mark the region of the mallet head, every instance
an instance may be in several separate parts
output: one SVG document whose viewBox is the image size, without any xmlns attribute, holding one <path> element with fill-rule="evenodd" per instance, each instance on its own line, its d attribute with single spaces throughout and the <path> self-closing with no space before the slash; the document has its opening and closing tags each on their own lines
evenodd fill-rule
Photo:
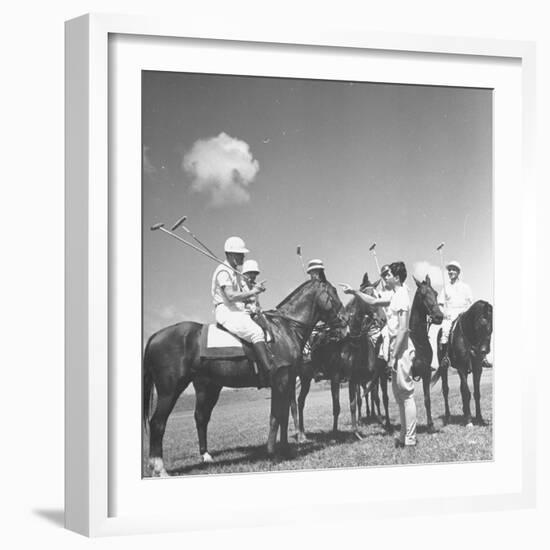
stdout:
<svg viewBox="0 0 550 550">
<path fill-rule="evenodd" d="M 162 227 L 164 227 L 164 223 L 157 223 L 150 227 L 151 231 L 154 231 L 160 229 Z"/>
<path fill-rule="evenodd" d="M 443 242 L 441 243 L 440 243 L 438 247 L 437 246 L 436 250 L 439 251 L 444 247 L 445 243 Z"/>
<path fill-rule="evenodd" d="M 369 247 L 369 251 L 373 251 L 374 250 L 376 246 L 376 242 L 374 243 Z"/>
<path fill-rule="evenodd" d="M 296 252 L 298 256 L 301 256 L 301 247 L 299 244 L 296 249 Z"/>
<path fill-rule="evenodd" d="M 171 230 L 174 231 L 179 227 L 186 221 L 187 217 L 188 216 L 183 216 L 179 219 L 178 219 L 172 227 Z"/>
</svg>

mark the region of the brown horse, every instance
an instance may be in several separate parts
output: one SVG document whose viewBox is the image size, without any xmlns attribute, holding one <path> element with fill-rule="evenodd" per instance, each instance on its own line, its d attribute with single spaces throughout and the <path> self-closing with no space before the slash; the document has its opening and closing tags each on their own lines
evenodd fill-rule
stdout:
<svg viewBox="0 0 550 550">
<path fill-rule="evenodd" d="M 471 395 L 468 385 L 468 374 L 472 371 L 474 384 L 474 395 L 476 410 L 476 423 L 483 425 L 484 421 L 481 413 L 480 394 L 480 380 L 485 356 L 490 352 L 490 343 L 492 332 L 492 318 L 493 310 L 492 305 L 485 301 L 479 299 L 466 311 L 458 316 L 451 328 L 448 345 L 448 355 L 451 366 L 457 369 L 460 379 L 460 386 L 463 405 L 464 423 L 468 426 L 472 426 L 472 420 L 470 408 Z M 438 334 L 438 353 L 439 367 L 432 381 L 434 385 L 441 376 L 445 407 L 444 424 L 449 423 L 450 413 L 448 399 L 449 388 L 448 383 L 448 367 L 442 365 L 443 353 L 441 343 L 441 330 Z"/>
<path fill-rule="evenodd" d="M 168 476 L 164 466 L 162 444 L 167 420 L 179 396 L 193 382 L 196 394 L 195 419 L 198 435 L 200 453 L 204 462 L 213 462 L 207 448 L 207 428 L 213 408 L 217 401 L 222 387 L 256 387 L 256 377 L 251 362 L 245 357 L 230 360 L 214 359 L 200 359 L 199 340 L 203 325 L 195 322 L 182 322 L 162 329 L 149 338 L 144 352 L 143 365 L 143 420 L 145 428 L 150 425 L 150 454 L 149 465 L 154 475 Z M 315 324 L 321 320 L 334 323 L 344 324 L 343 307 L 335 289 L 330 283 L 313 280 L 304 283 L 296 289 L 273 311 L 265 313 L 269 330 L 274 338 L 271 348 L 278 368 L 272 375 L 271 394 L 271 409 L 267 447 L 268 455 L 273 456 L 279 426 L 281 446 L 286 449 L 288 445 L 287 435 L 290 394 L 295 382 L 295 366 L 301 357 L 303 347 Z M 149 418 L 154 388 L 157 392 L 157 403 L 155 413 Z"/>
<path fill-rule="evenodd" d="M 387 391 L 387 379 L 385 375 L 385 363 L 377 361 L 377 350 L 371 341 L 368 332 L 377 315 L 377 308 L 373 308 L 360 299 L 355 297 L 343 308 L 349 320 L 349 334 L 338 340 L 330 338 L 326 341 L 312 346 L 311 360 L 301 363 L 297 371 L 301 384 L 297 405 L 295 399 L 291 401 L 291 409 L 298 442 L 307 441 L 304 428 L 304 412 L 305 402 L 315 373 L 321 372 L 323 377 L 330 379 L 333 410 L 333 433 L 337 433 L 340 410 L 340 385 L 343 379 L 349 381 L 349 398 L 352 428 L 353 433 L 361 440 L 357 422 L 357 413 L 360 397 L 360 389 L 364 388 L 368 394 L 372 385 L 380 379 L 385 409 L 386 427 L 390 429 L 389 416 L 389 407 Z"/>
</svg>

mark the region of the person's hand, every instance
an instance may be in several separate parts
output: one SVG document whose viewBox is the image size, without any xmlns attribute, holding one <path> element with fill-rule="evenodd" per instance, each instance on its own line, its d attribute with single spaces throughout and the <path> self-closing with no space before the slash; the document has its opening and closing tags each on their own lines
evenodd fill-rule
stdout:
<svg viewBox="0 0 550 550">
<path fill-rule="evenodd" d="M 257 283 L 256 283 L 253 290 L 254 290 L 256 294 L 259 294 L 266 291 L 265 284 L 266 281 L 265 280 Z"/>
<path fill-rule="evenodd" d="M 344 283 L 338 283 L 340 287 L 342 287 L 343 292 L 346 294 L 352 294 L 355 292 L 353 288 L 348 284 Z"/>
</svg>

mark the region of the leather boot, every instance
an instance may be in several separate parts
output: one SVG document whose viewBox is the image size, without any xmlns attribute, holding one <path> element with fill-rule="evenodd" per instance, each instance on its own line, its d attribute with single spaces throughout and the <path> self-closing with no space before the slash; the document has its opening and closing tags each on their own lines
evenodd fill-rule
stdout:
<svg viewBox="0 0 550 550">
<path fill-rule="evenodd" d="M 258 368 L 258 388 L 271 387 L 271 375 L 274 370 L 274 366 L 272 362 L 265 342 L 252 343 L 256 355 Z"/>
</svg>

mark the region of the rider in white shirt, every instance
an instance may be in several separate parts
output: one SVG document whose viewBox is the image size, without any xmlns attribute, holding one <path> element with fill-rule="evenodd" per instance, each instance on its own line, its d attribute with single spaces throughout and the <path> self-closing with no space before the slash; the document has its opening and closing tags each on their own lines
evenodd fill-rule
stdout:
<svg viewBox="0 0 550 550">
<path fill-rule="evenodd" d="M 446 267 L 449 278 L 449 283 L 444 285 L 444 319 L 442 323 L 442 333 L 440 342 L 442 347 L 443 359 L 445 366 L 449 367 L 449 361 L 447 353 L 447 349 L 450 331 L 453 323 L 458 316 L 469 308 L 473 302 L 472 292 L 469 286 L 459 279 L 461 268 L 460 264 L 456 261 L 450 261 Z"/>
<path fill-rule="evenodd" d="M 257 283 L 249 290 L 245 287 L 242 275 L 235 272 L 242 268 L 245 254 L 249 252 L 241 238 L 237 237 L 231 237 L 226 240 L 224 247 L 227 261 L 218 266 L 213 274 L 211 291 L 214 305 L 216 322 L 220 324 L 230 332 L 253 345 L 259 368 L 259 381 L 258 388 L 270 386 L 270 373 L 275 369 L 267 349 L 264 333 L 260 326 L 251 319 L 250 313 L 246 311 L 245 303 L 266 290 L 262 283 Z"/>
</svg>

